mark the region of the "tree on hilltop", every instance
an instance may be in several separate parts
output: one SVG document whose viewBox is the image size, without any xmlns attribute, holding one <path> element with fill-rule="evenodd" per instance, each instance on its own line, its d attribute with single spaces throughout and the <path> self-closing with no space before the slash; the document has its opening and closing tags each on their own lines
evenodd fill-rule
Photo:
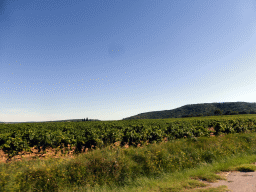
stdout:
<svg viewBox="0 0 256 192">
<path fill-rule="evenodd" d="M 214 115 L 222 115 L 222 111 L 220 109 L 216 109 L 214 112 Z"/>
</svg>

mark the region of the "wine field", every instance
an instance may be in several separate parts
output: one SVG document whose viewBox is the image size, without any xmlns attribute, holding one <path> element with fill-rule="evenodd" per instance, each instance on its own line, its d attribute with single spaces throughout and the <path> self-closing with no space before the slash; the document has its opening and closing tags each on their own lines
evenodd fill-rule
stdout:
<svg viewBox="0 0 256 192">
<path fill-rule="evenodd" d="M 119 141 L 121 146 L 127 145 L 132 146 L 142 145 L 146 143 L 156 143 L 164 141 L 168 141 L 181 138 L 188 138 L 195 139 L 198 137 L 205 136 L 209 137 L 215 135 L 234 133 L 247 132 L 247 131 L 254 132 L 256 129 L 256 115 L 251 114 L 249 115 L 225 116 L 199 117 L 184 119 L 176 118 L 178 119 L 131 120 L 98 122 L 73 122 L 33 123 L 11 124 L 0 124 L 0 149 L 6 154 L 8 154 L 8 160 L 24 151 L 32 153 L 31 148 L 36 148 L 39 153 L 42 149 L 43 154 L 47 148 L 63 150 L 68 151 L 75 148 L 75 153 L 81 153 L 87 148 L 89 149 L 102 148 Z"/>
</svg>

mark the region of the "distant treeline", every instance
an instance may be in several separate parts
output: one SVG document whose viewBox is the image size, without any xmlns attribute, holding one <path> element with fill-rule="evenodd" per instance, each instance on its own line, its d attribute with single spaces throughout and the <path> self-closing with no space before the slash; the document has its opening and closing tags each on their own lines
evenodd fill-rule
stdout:
<svg viewBox="0 0 256 192">
<path fill-rule="evenodd" d="M 89 119 L 87 118 L 85 119 L 85 118 L 81 120 L 83 121 L 101 121 L 97 119 Z"/>
<path fill-rule="evenodd" d="M 33 122 L 34 121 L 28 122 L 0 122 L 0 124 L 10 124 L 25 123 L 38 123 L 43 122 L 41 123 L 54 122 L 74 122 L 89 121 L 101 121 L 97 119 L 91 119 L 85 118 L 83 119 L 76 119 L 62 120 L 51 121 L 47 121 Z"/>
<path fill-rule="evenodd" d="M 63 122 L 80 122 L 83 121 L 81 122 L 88 121 L 101 121 L 97 119 L 92 119 L 84 118 L 82 119 L 77 119 L 65 120 L 61 121 L 61 122 L 65 121 Z"/>
<path fill-rule="evenodd" d="M 154 119 L 175 118 L 196 117 L 204 116 L 225 115 L 249 114 L 256 114 L 256 103 L 238 102 L 224 102 L 222 103 L 215 103 L 193 104 L 187 105 L 171 110 L 159 111 L 143 113 L 130 117 L 122 119 L 124 120 L 135 119 Z"/>
</svg>

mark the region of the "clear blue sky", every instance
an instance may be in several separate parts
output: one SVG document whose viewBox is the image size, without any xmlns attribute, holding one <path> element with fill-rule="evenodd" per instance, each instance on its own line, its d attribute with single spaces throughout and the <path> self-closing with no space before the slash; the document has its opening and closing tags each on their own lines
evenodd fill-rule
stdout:
<svg viewBox="0 0 256 192">
<path fill-rule="evenodd" d="M 0 5 L 0 121 L 10 122 L 41 121 L 84 118 L 106 120 L 117 120 L 145 112 L 173 109 L 188 104 L 219 102 L 234 102 L 238 101 L 255 102 L 256 94 L 256 2 L 252 0 L 199 0 L 195 1 L 187 0 L 172 1 L 168 0 L 100 0 L 28 0 L 24 1 L 6 0 L 1 0 Z"/>
</svg>

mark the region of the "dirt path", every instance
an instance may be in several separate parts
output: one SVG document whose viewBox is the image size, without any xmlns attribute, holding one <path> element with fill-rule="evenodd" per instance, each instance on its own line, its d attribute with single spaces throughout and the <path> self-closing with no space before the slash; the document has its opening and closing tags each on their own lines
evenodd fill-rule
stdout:
<svg viewBox="0 0 256 192">
<path fill-rule="evenodd" d="M 210 185 L 207 187 L 199 188 L 202 189 L 206 189 L 212 187 L 216 188 L 217 187 L 222 185 L 226 185 L 229 190 L 233 192 L 256 192 L 256 172 L 243 172 L 235 171 L 231 171 L 229 172 L 223 172 L 219 174 L 227 179 L 226 181 L 224 180 L 219 180 L 219 181 L 215 183 L 211 183 L 204 181 L 202 181 L 203 183 L 208 184 Z"/>
</svg>

